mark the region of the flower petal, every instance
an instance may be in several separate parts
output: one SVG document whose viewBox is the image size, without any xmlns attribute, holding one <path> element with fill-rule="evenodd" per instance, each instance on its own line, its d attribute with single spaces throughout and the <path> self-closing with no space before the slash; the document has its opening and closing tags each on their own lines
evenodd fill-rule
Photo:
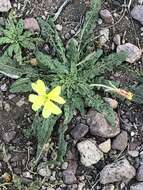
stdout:
<svg viewBox="0 0 143 190">
<path fill-rule="evenodd" d="M 48 107 L 46 106 L 44 106 L 42 113 L 42 115 L 44 118 L 48 118 L 51 114 L 51 113 Z M 46 105 L 46 104 L 45 103 L 45 105 Z"/>
<path fill-rule="evenodd" d="M 58 86 L 56 87 L 48 93 L 48 97 L 49 99 L 59 96 L 61 92 L 61 86 Z"/>
<path fill-rule="evenodd" d="M 44 107 L 47 111 L 48 109 L 50 113 L 51 112 L 53 114 L 58 115 L 62 113 L 62 110 L 56 105 L 52 102 L 48 100 L 48 102 L 47 100 L 44 106 Z"/>
<path fill-rule="evenodd" d="M 59 96 L 61 92 L 61 86 L 56 86 L 58 87 L 55 87 L 52 91 L 48 93 L 48 98 L 51 100 L 60 104 L 64 104 L 65 102 L 65 100 L 61 97 Z"/>
<path fill-rule="evenodd" d="M 38 93 L 40 95 L 45 95 L 46 93 L 46 87 L 43 81 L 41 80 L 37 80 L 36 82 L 31 84 L 32 87 L 34 91 Z"/>
<path fill-rule="evenodd" d="M 37 100 L 37 96 L 39 95 L 31 94 L 30 94 L 28 98 L 29 101 L 33 103 L 34 102 Z"/>
<path fill-rule="evenodd" d="M 51 100 L 60 104 L 65 104 L 66 101 L 62 98 L 62 97 L 59 96 L 51 98 Z"/>
<path fill-rule="evenodd" d="M 44 105 L 45 99 L 45 97 L 43 96 L 39 96 L 31 94 L 29 97 L 29 101 L 30 99 L 32 103 L 33 101 L 32 109 L 35 111 L 37 111 L 40 107 Z"/>
</svg>

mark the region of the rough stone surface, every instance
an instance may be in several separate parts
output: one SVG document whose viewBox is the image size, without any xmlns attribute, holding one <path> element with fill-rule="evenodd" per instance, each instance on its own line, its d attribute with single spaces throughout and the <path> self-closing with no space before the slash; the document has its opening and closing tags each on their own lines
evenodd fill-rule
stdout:
<svg viewBox="0 0 143 190">
<path fill-rule="evenodd" d="M 114 20 L 113 17 L 110 11 L 106 9 L 102 10 L 101 9 L 100 14 L 101 18 L 106 22 L 104 23 L 111 24 L 115 21 Z"/>
<path fill-rule="evenodd" d="M 130 180 L 134 177 L 136 173 L 135 168 L 131 165 L 127 159 L 123 159 L 121 160 L 120 160 L 114 163 L 106 165 L 100 173 L 100 183 L 105 184 L 117 182 L 126 182 Z"/>
<path fill-rule="evenodd" d="M 116 119 L 115 123 L 116 121 L 115 127 L 113 127 L 110 125 L 109 124 L 103 115 L 103 114 L 97 112 L 93 110 L 90 110 L 87 114 L 87 122 L 90 128 L 90 133 L 95 136 L 98 136 L 107 138 L 114 137 L 120 133 L 120 129 L 119 120 L 118 116 L 116 114 Z"/>
<path fill-rule="evenodd" d="M 10 0 L 0 0 L 0 12 L 7 12 L 11 9 L 11 5 Z"/>
<path fill-rule="evenodd" d="M 114 109 L 116 109 L 118 107 L 118 103 L 115 99 L 109 98 L 104 98 L 105 101 Z"/>
<path fill-rule="evenodd" d="M 36 19 L 34 18 L 25 18 L 24 23 L 24 27 L 26 30 L 39 31 L 40 31 L 40 28 L 38 23 Z"/>
<path fill-rule="evenodd" d="M 76 140 L 79 140 L 87 134 L 89 130 L 89 127 L 87 125 L 80 123 L 80 124 L 75 126 L 71 131 L 71 133 L 72 137 Z"/>
<path fill-rule="evenodd" d="M 76 175 L 77 166 L 77 162 L 76 158 L 75 149 L 72 150 L 67 153 L 67 155 L 68 167 L 62 172 L 63 178 L 63 180 L 65 184 L 69 185 L 73 184 L 77 182 Z"/>
<path fill-rule="evenodd" d="M 137 5 L 132 9 L 131 14 L 134 19 L 138 21 L 142 24 L 143 24 L 143 5 Z"/>
<path fill-rule="evenodd" d="M 143 190 L 143 182 L 139 183 L 137 183 L 130 186 L 130 190 Z"/>
<path fill-rule="evenodd" d="M 87 166 L 87 167 L 97 163 L 97 162 L 103 158 L 103 154 L 98 148 L 96 144 L 96 141 L 92 139 L 86 139 L 88 140 L 81 141 L 81 142 L 77 144 L 77 147 L 80 153 L 81 157 L 81 161 L 83 165 Z"/>
<path fill-rule="evenodd" d="M 116 34 L 113 39 L 114 42 L 117 46 L 121 44 L 121 38 L 119 34 Z"/>
<path fill-rule="evenodd" d="M 51 171 L 48 166 L 47 163 L 43 163 L 45 162 L 41 163 L 40 163 L 37 169 L 39 175 L 43 177 L 50 177 L 51 175 Z"/>
<path fill-rule="evenodd" d="M 142 54 L 141 48 L 140 50 L 137 46 L 136 46 L 130 43 L 126 43 L 122 45 L 119 45 L 117 48 L 117 53 L 122 52 L 126 52 L 127 54 L 127 56 L 126 61 L 130 63 L 134 63 L 135 61 L 139 60 Z"/>
<path fill-rule="evenodd" d="M 101 45 L 104 45 L 109 39 L 109 29 L 108 28 L 104 28 L 100 30 L 99 33 L 100 36 L 99 41 Z"/>
<path fill-rule="evenodd" d="M 99 148 L 102 152 L 107 153 L 111 150 L 111 140 L 109 139 L 107 140 L 102 143 L 98 145 Z"/>
<path fill-rule="evenodd" d="M 128 141 L 128 135 L 126 131 L 122 131 L 118 136 L 117 135 L 113 141 L 112 146 L 113 150 L 114 149 L 122 151 L 123 150 L 127 147 Z"/>
<path fill-rule="evenodd" d="M 102 190 L 115 190 L 115 186 L 113 184 L 109 184 L 109 185 L 104 186 Z"/>
<path fill-rule="evenodd" d="M 141 164 L 138 169 L 137 172 L 136 179 L 139 181 L 143 181 L 143 164 Z"/>
</svg>

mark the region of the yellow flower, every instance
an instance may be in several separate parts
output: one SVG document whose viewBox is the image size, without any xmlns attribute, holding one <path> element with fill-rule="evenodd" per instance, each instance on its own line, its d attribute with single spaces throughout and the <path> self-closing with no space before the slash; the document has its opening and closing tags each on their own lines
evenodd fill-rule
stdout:
<svg viewBox="0 0 143 190">
<path fill-rule="evenodd" d="M 29 101 L 33 103 L 32 108 L 35 112 L 36 111 L 40 108 L 43 107 L 42 116 L 45 118 L 47 118 L 52 114 L 58 115 L 62 113 L 61 109 L 54 103 L 63 104 L 65 103 L 65 100 L 61 97 L 60 96 L 61 90 L 61 86 L 58 86 L 54 88 L 54 89 L 49 92 L 46 91 L 46 87 L 43 81 L 42 80 L 38 80 L 34 83 L 32 83 L 32 89 L 39 95 L 34 94 L 30 94 L 29 97 Z"/>
<path fill-rule="evenodd" d="M 126 98 L 131 101 L 133 98 L 134 94 L 132 92 L 121 89 L 117 89 L 116 92 L 120 95 Z"/>
</svg>

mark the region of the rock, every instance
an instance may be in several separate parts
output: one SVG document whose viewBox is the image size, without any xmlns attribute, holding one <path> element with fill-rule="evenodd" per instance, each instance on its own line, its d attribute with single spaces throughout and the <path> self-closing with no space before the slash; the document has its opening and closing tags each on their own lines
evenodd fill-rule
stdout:
<svg viewBox="0 0 143 190">
<path fill-rule="evenodd" d="M 99 18 L 98 21 L 97 21 L 100 26 L 103 22 L 102 19 Z"/>
<path fill-rule="evenodd" d="M 37 171 L 40 176 L 49 178 L 51 175 L 51 171 L 48 166 L 46 162 L 41 162 L 43 163 L 40 163 L 37 169 Z"/>
<path fill-rule="evenodd" d="M 114 163 L 106 165 L 102 170 L 100 173 L 100 182 L 101 184 L 105 184 L 117 182 L 126 182 L 130 180 L 134 177 L 136 173 L 135 168 L 131 165 L 130 165 L 129 161 L 125 158 L 123 159 L 118 161 Z"/>
<path fill-rule="evenodd" d="M 63 179 L 64 183 L 70 185 L 68 184 L 72 184 L 76 183 L 77 180 L 75 174 L 70 170 L 65 170 L 63 173 Z"/>
<path fill-rule="evenodd" d="M 143 182 L 139 183 L 136 183 L 130 186 L 130 190 L 143 190 Z"/>
<path fill-rule="evenodd" d="M 68 166 L 67 169 L 66 169 L 62 172 L 63 176 L 63 182 L 68 185 L 70 185 L 76 183 L 77 181 L 76 177 L 77 163 L 75 152 L 75 149 L 72 149 L 74 150 L 68 152 L 67 155 Z"/>
<path fill-rule="evenodd" d="M 111 107 L 114 109 L 116 109 L 118 107 L 118 103 L 115 99 L 109 98 L 104 98 L 105 102 L 107 102 L 110 106 Z"/>
<path fill-rule="evenodd" d="M 61 167 L 63 170 L 67 169 L 68 167 L 68 162 L 64 162 Z"/>
<path fill-rule="evenodd" d="M 62 27 L 63 29 L 62 25 L 58 24 L 57 23 L 56 28 L 58 31 L 62 31 Z"/>
<path fill-rule="evenodd" d="M 135 150 L 128 150 L 128 154 L 132 157 L 138 157 L 139 155 L 139 151 Z"/>
<path fill-rule="evenodd" d="M 34 18 L 25 18 L 24 23 L 24 28 L 27 30 L 38 31 L 39 33 L 40 29 L 39 25 L 36 19 Z"/>
<path fill-rule="evenodd" d="M 9 143 L 11 142 L 9 141 L 11 141 L 15 138 L 16 132 L 17 131 L 9 131 L 3 134 L 3 138 L 4 142 Z"/>
<path fill-rule="evenodd" d="M 89 127 L 87 125 L 80 123 L 80 124 L 75 126 L 71 131 L 71 133 L 72 137 L 76 140 L 79 140 L 87 134 L 89 130 Z"/>
<path fill-rule="evenodd" d="M 120 150 L 120 151 L 125 150 L 126 146 L 127 148 L 128 140 L 128 135 L 126 131 L 122 131 L 118 136 L 117 135 L 113 141 L 112 146 L 113 149 Z"/>
<path fill-rule="evenodd" d="M 6 92 L 7 90 L 7 84 L 5 82 L 4 84 L 0 86 L 0 90 L 3 92 Z"/>
<path fill-rule="evenodd" d="M 141 6 L 143 4 L 143 0 L 138 0 L 138 2 Z"/>
<path fill-rule="evenodd" d="M 131 12 L 131 16 L 136 20 L 139 21 L 143 26 L 143 5 L 136 5 L 132 10 Z"/>
<path fill-rule="evenodd" d="M 101 29 L 99 32 L 100 38 L 99 39 L 100 45 L 105 45 L 105 44 L 109 39 L 109 29 L 107 28 L 103 28 L 105 29 Z"/>
<path fill-rule="evenodd" d="M 10 0 L 0 0 L 0 12 L 7 12 L 11 9 L 11 5 Z"/>
<path fill-rule="evenodd" d="M 96 144 L 96 141 L 92 139 L 89 139 L 82 141 L 77 144 L 78 151 L 80 152 L 81 159 L 81 163 L 86 166 L 87 166 L 87 167 L 97 163 L 97 162 L 103 158 L 103 154 L 98 148 Z"/>
<path fill-rule="evenodd" d="M 136 177 L 137 181 L 143 181 L 143 164 L 141 164 L 138 169 L 137 172 L 137 173 Z"/>
<path fill-rule="evenodd" d="M 130 63 L 134 63 L 135 61 L 139 60 L 142 54 L 142 50 L 140 49 L 136 46 L 130 43 L 126 43 L 122 45 L 119 45 L 117 48 L 117 53 L 124 52 L 128 53 L 127 54 L 127 56 L 126 61 Z"/>
<path fill-rule="evenodd" d="M 102 152 L 107 153 L 111 150 L 111 140 L 109 139 L 104 142 L 98 145 L 99 148 Z"/>
<path fill-rule="evenodd" d="M 115 186 L 113 184 L 109 184 L 109 185 L 104 186 L 102 190 L 115 190 Z"/>
<path fill-rule="evenodd" d="M 116 34 L 113 39 L 114 42 L 118 47 L 121 43 L 121 38 L 119 34 Z"/>
<path fill-rule="evenodd" d="M 112 15 L 110 11 L 106 9 L 102 10 L 101 9 L 100 14 L 101 18 L 106 22 L 104 23 L 110 24 L 114 23 L 114 20 Z"/>
<path fill-rule="evenodd" d="M 32 179 L 33 177 L 30 172 L 26 171 L 28 172 L 24 172 L 23 175 L 26 179 L 27 178 Z"/>
<path fill-rule="evenodd" d="M 98 136 L 106 138 L 114 137 L 120 133 L 120 129 L 119 120 L 118 116 L 116 115 L 115 127 L 114 127 L 110 125 L 109 124 L 105 118 L 104 115 L 93 110 L 90 110 L 87 114 L 87 122 L 90 128 L 90 133 L 95 136 Z"/>
</svg>

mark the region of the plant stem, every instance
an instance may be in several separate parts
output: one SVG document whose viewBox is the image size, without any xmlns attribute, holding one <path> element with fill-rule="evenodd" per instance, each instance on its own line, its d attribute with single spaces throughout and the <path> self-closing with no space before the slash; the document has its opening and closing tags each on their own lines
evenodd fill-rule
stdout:
<svg viewBox="0 0 143 190">
<path fill-rule="evenodd" d="M 106 91 L 117 91 L 117 89 L 112 83 L 112 87 L 106 85 L 100 84 L 91 84 L 90 87 L 102 87 L 106 89 L 108 90 Z"/>
</svg>

